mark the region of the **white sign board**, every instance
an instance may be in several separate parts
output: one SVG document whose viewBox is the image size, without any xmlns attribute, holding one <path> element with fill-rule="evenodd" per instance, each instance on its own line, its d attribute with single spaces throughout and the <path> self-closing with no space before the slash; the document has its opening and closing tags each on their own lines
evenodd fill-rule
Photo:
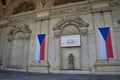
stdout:
<svg viewBox="0 0 120 80">
<path fill-rule="evenodd" d="M 62 36 L 61 39 L 61 47 L 67 47 L 80 46 L 80 35 L 71 35 L 69 36 Z"/>
</svg>

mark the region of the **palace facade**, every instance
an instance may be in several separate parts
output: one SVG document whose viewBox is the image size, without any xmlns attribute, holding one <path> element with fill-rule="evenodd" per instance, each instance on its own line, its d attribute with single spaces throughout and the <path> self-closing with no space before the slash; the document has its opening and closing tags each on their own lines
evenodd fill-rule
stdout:
<svg viewBox="0 0 120 80">
<path fill-rule="evenodd" d="M 2 70 L 25 71 L 29 72 L 48 73 L 67 73 L 86 74 L 109 73 L 116 74 L 120 74 L 120 0 L 1 0 L 0 3 L 0 69 Z M 37 34 L 45 34 L 44 50 L 44 59 L 36 62 L 37 40 Z M 105 43 L 106 47 L 104 47 L 100 41 L 99 29 L 103 29 L 101 28 L 106 28 L 110 30 L 108 31 L 101 30 L 102 37 L 109 41 Z M 108 54 L 104 55 L 106 49 Z M 107 31 L 109 32 L 109 35 L 107 36 Z"/>
</svg>

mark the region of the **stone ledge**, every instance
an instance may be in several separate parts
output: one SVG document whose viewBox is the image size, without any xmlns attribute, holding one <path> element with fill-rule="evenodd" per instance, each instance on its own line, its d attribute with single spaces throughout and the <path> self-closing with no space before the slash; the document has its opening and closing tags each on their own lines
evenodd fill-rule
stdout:
<svg viewBox="0 0 120 80">
<path fill-rule="evenodd" d="M 48 67 L 30 67 L 29 70 L 29 72 L 33 72 L 40 73 L 49 73 Z"/>
<path fill-rule="evenodd" d="M 83 70 L 85 71 L 77 70 L 52 70 L 51 73 L 55 73 L 66 74 L 90 74 L 92 72 L 88 71 Z"/>
<path fill-rule="evenodd" d="M 97 62 L 96 60 L 95 67 L 108 66 L 120 66 L 120 61 L 118 60 L 98 60 Z"/>
<path fill-rule="evenodd" d="M 49 67 L 49 63 L 46 61 L 42 61 L 40 62 L 34 62 L 30 64 L 30 67 Z"/>
<path fill-rule="evenodd" d="M 96 60 L 95 66 L 95 70 L 98 72 L 120 72 L 120 61 L 118 60 L 98 60 L 97 62 Z"/>
<path fill-rule="evenodd" d="M 119 75 L 120 73 L 120 72 L 101 72 L 103 71 L 99 72 L 100 71 L 96 72 L 95 73 L 95 74 L 100 75 L 100 74 L 103 75 L 109 75 L 107 74 L 112 75 Z"/>
<path fill-rule="evenodd" d="M 29 68 L 29 72 L 33 72 L 42 73 L 49 73 L 49 66 L 50 66 L 48 62 L 46 61 L 42 61 L 38 62 L 33 62 L 31 63 Z"/>
</svg>

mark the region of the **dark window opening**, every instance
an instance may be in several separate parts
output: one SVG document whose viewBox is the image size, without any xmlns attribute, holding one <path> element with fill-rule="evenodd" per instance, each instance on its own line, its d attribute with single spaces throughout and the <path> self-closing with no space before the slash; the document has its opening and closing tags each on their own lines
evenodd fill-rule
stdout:
<svg viewBox="0 0 120 80">
<path fill-rule="evenodd" d="M 23 2 L 21 3 L 17 6 L 15 8 L 13 12 L 13 14 L 16 14 L 24 12 L 30 11 L 35 9 L 35 4 L 31 2 L 27 1 L 28 2 Z"/>
<path fill-rule="evenodd" d="M 3 5 L 6 5 L 6 0 L 1 0 Z"/>
</svg>

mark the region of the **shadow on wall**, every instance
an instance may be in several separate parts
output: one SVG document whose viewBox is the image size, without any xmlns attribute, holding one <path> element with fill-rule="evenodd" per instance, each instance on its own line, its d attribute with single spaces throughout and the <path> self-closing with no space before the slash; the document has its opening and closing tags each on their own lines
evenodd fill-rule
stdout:
<svg viewBox="0 0 120 80">
<path fill-rule="evenodd" d="M 34 10 L 35 10 L 35 4 L 34 3 L 29 1 L 26 1 L 21 3 L 17 6 L 16 6 L 13 12 L 13 14 L 16 14 L 29 11 Z"/>
<path fill-rule="evenodd" d="M 84 0 L 55 0 L 54 5 L 55 6 L 65 4 L 75 2 L 86 1 Z"/>
<path fill-rule="evenodd" d="M 0 69 L 1 71 L 2 60 L 0 60 Z"/>
</svg>

